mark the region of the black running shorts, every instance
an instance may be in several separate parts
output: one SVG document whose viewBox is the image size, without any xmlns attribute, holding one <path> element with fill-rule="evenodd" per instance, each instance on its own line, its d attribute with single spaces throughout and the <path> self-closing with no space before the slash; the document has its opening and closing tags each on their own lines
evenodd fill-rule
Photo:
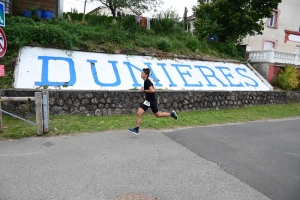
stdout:
<svg viewBox="0 0 300 200">
<path fill-rule="evenodd" d="M 149 105 L 146 101 L 146 104 L 144 100 L 144 102 L 140 104 L 140 108 L 141 108 L 145 111 L 150 107 L 152 111 L 154 114 L 158 112 L 158 108 L 157 101 L 153 101 L 149 102 L 151 104 Z"/>
</svg>

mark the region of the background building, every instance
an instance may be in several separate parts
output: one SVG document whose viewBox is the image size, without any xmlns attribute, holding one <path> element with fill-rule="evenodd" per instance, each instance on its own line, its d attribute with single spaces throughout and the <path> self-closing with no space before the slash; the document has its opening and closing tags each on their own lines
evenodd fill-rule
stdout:
<svg viewBox="0 0 300 200">
<path fill-rule="evenodd" d="M 108 7 L 104 6 L 100 6 L 95 9 L 87 13 L 88 14 L 97 14 L 101 15 L 112 16 L 111 10 Z M 136 15 L 131 9 L 125 8 L 118 8 L 116 11 L 116 16 L 119 17 L 123 15 Z"/>
<path fill-rule="evenodd" d="M 299 67 L 300 63 L 300 1 L 296 0 L 283 0 L 279 5 L 277 10 L 274 10 L 273 15 L 269 18 L 264 19 L 264 29 L 262 35 L 248 36 L 242 40 L 242 44 L 246 46 L 247 56 L 253 67 L 269 81 L 278 75 L 281 68 L 282 68 L 287 64 L 293 64 Z M 300 76 L 300 69 L 298 69 L 298 73 Z"/>
</svg>

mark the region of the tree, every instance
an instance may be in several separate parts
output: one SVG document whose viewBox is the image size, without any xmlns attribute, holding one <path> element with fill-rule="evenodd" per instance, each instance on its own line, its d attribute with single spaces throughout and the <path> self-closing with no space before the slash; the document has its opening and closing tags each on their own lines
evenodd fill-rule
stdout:
<svg viewBox="0 0 300 200">
<path fill-rule="evenodd" d="M 140 15 L 145 12 L 148 11 L 152 10 L 156 10 L 156 8 L 163 4 L 162 0 L 99 0 L 101 3 L 110 9 L 113 16 L 113 18 L 115 18 L 117 9 L 128 8 L 132 10 L 135 14 Z"/>
<path fill-rule="evenodd" d="M 273 11 L 277 9 L 278 5 L 282 0 L 212 0 L 208 4 L 206 0 L 199 0 L 200 4 L 196 7 L 192 8 L 196 16 L 195 27 L 194 34 L 200 39 L 206 39 L 211 36 L 217 35 L 220 42 L 228 40 L 232 42 L 236 42 L 245 37 L 249 34 L 250 35 L 262 34 L 264 27 L 263 19 L 271 16 Z"/>
</svg>

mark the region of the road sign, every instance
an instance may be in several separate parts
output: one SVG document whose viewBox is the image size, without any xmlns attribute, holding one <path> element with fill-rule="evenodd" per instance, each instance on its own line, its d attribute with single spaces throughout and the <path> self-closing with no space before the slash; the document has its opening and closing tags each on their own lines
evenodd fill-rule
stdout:
<svg viewBox="0 0 300 200">
<path fill-rule="evenodd" d="M 7 44 L 6 37 L 4 32 L 0 27 L 0 57 L 4 56 L 5 52 L 6 54 Z"/>
<path fill-rule="evenodd" d="M 5 7 L 3 3 L 1 1 L 0 3 L 0 26 L 5 27 Z"/>
<path fill-rule="evenodd" d="M 0 77 L 3 76 L 5 76 L 5 69 L 4 65 L 0 65 Z"/>
</svg>

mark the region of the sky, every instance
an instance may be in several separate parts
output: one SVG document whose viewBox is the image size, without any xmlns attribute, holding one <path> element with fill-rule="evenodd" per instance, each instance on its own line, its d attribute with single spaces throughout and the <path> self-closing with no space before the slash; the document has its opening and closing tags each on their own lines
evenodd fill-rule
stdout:
<svg viewBox="0 0 300 200">
<path fill-rule="evenodd" d="M 171 7 L 177 11 L 179 15 L 179 16 L 183 16 L 184 11 L 184 7 L 187 7 L 188 11 L 187 15 L 189 16 L 192 15 L 192 6 L 196 5 L 197 4 L 197 0 L 162 0 L 164 3 L 160 10 L 164 10 L 164 11 Z M 70 12 L 72 7 L 77 9 L 79 13 L 84 11 L 84 0 L 64 0 L 64 12 Z M 102 5 L 99 1 L 95 0 L 92 1 L 88 0 L 86 7 L 86 13 L 87 13 L 98 7 Z M 152 13 L 146 13 L 145 15 L 149 16 L 150 14 L 150 17 Z"/>
</svg>

